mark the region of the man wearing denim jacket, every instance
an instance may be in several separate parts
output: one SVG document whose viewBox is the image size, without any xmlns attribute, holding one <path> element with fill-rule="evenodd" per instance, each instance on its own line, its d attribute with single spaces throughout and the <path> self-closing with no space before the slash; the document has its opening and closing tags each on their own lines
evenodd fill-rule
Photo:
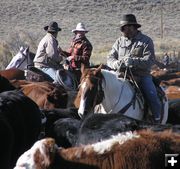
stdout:
<svg viewBox="0 0 180 169">
<path fill-rule="evenodd" d="M 154 119 L 156 123 L 160 123 L 160 119 L 161 119 L 160 115 L 161 109 L 161 104 L 159 99 L 157 93 L 155 86 L 152 80 L 152 76 L 150 75 L 151 67 L 154 63 L 155 59 L 154 46 L 153 42 L 151 38 L 143 34 L 137 29 L 141 27 L 141 26 L 138 22 L 137 24 L 136 17 L 132 14 L 128 14 L 123 16 L 122 21 L 119 23 L 121 24 L 120 29 L 122 33 L 121 37 L 117 39 L 112 48 L 112 49 L 107 58 L 107 65 L 113 69 L 118 70 L 123 62 L 126 67 L 131 67 L 134 76 L 137 76 L 139 80 L 138 84 L 148 102 L 154 117 Z"/>
</svg>

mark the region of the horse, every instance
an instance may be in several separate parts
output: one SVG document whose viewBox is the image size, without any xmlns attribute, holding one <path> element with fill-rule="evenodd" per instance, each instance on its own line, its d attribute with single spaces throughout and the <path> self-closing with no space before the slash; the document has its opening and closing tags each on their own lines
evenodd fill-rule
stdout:
<svg viewBox="0 0 180 169">
<path fill-rule="evenodd" d="M 25 80 L 37 82 L 47 81 L 52 82 L 54 81 L 49 75 L 45 73 L 41 70 L 35 67 L 34 66 L 33 60 L 35 56 L 35 54 L 29 51 L 29 47 L 24 49 L 25 48 L 21 47 L 19 52 L 13 58 L 9 64 L 6 68 L 6 70 L 2 70 L 1 69 L 0 74 L 9 80 Z M 81 75 L 79 70 L 65 70 L 61 64 L 59 64 L 59 68 L 56 73 L 56 77 L 55 81 L 56 85 L 60 85 L 64 87 L 67 90 L 76 90 L 78 86 L 80 80 L 79 80 Z"/>
<path fill-rule="evenodd" d="M 27 97 L 21 92 L 16 90 L 11 90 L 13 91 L 7 91 L 0 93 L 0 132 L 1 136 L 0 143 L 0 151 L 1 155 L 0 162 L 0 168 L 5 169 L 9 169 L 14 167 L 16 161 L 21 154 L 32 146 L 35 141 L 37 141 L 40 132 L 41 126 L 41 116 L 40 111 L 38 107 L 31 99 Z"/>
<path fill-rule="evenodd" d="M 122 78 L 118 78 L 117 72 L 101 69 L 100 65 L 97 69 L 82 69 L 81 82 L 79 86 L 79 90 L 74 103 L 78 109 L 78 113 L 82 118 L 86 114 L 91 112 L 98 113 L 103 113 L 107 114 L 114 113 L 120 113 L 132 118 L 139 120 L 143 120 L 144 114 L 144 106 L 134 89 L 130 82 Z M 161 120 L 162 125 L 166 123 L 168 115 L 168 102 L 166 97 L 163 101 L 164 107 L 163 106 L 164 112 L 163 116 Z"/>
<path fill-rule="evenodd" d="M 33 66 L 34 64 L 33 65 L 33 60 L 35 56 L 35 54 L 29 51 L 29 47 L 23 48 L 25 47 L 21 47 L 19 51 L 12 59 L 8 65 L 7 64 L 6 70 L 8 69 L 17 68 L 21 70 L 23 70 L 27 69 L 28 66 Z"/>
<path fill-rule="evenodd" d="M 9 64 L 6 68 L 5 70 L 1 70 L 0 73 L 1 76 L 3 76 L 9 80 L 14 80 L 12 79 L 21 80 L 25 79 L 25 75 L 23 74 L 25 74 L 24 70 L 28 68 L 29 66 L 33 66 L 33 60 L 35 56 L 35 54 L 29 51 L 29 47 L 25 48 L 21 47 L 19 52 L 14 56 Z"/>
</svg>

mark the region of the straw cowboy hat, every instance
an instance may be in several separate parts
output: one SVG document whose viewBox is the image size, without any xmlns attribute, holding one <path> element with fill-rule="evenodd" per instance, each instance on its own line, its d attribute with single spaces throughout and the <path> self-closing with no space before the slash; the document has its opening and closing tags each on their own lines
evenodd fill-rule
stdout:
<svg viewBox="0 0 180 169">
<path fill-rule="evenodd" d="M 127 15 L 123 15 L 122 20 L 120 22 L 120 28 L 122 32 L 122 28 L 127 25 L 134 25 L 138 28 L 142 26 L 138 23 L 137 22 L 135 15 L 131 14 L 125 14 Z"/>
<path fill-rule="evenodd" d="M 61 27 L 60 29 L 57 23 L 58 22 L 53 22 L 55 21 L 52 22 L 51 21 L 49 25 L 44 27 L 44 30 L 48 32 L 56 32 L 61 31 Z"/>
<path fill-rule="evenodd" d="M 72 31 L 72 32 L 81 31 L 87 33 L 89 31 L 84 27 L 86 26 L 82 23 L 78 23 L 75 30 L 74 28 Z"/>
</svg>

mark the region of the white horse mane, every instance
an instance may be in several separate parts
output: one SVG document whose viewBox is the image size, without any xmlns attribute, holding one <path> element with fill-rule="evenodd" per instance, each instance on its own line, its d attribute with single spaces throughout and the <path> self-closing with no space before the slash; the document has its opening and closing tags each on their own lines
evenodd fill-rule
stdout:
<svg viewBox="0 0 180 169">
<path fill-rule="evenodd" d="M 122 78 L 118 78 L 118 74 L 116 72 L 112 71 L 110 71 L 102 69 L 101 71 L 103 75 L 104 79 L 102 83 L 102 87 L 105 95 L 105 98 L 102 103 L 105 106 L 103 106 L 106 111 L 106 113 L 117 113 L 123 106 L 127 104 L 127 101 L 124 95 L 129 96 L 127 97 L 132 97 L 133 93 L 134 92 L 132 87 L 128 81 Z M 124 93 L 125 91 L 125 95 Z M 113 110 L 112 108 L 113 106 Z M 129 101 L 129 98 L 128 99 Z"/>
<path fill-rule="evenodd" d="M 104 70 L 106 69 L 101 69 L 101 73 L 103 74 L 105 81 L 107 85 L 111 85 L 113 81 L 113 85 L 115 85 L 119 86 L 119 84 L 123 83 L 121 82 L 126 82 L 128 84 L 130 83 L 126 80 L 122 78 L 120 78 L 118 77 L 118 73 L 114 71 Z M 117 80 L 118 78 L 119 80 L 120 81 Z"/>
</svg>

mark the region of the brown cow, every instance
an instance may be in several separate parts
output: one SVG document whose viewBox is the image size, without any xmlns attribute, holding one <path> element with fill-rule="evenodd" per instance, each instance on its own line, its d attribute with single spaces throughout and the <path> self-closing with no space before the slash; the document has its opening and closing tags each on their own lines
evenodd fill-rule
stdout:
<svg viewBox="0 0 180 169">
<path fill-rule="evenodd" d="M 168 131 L 156 133 L 149 131 L 142 131 L 138 134 L 134 133 L 129 133 L 125 136 L 126 135 L 122 136 L 118 139 L 112 139 L 108 141 L 104 141 L 101 143 L 80 147 L 65 149 L 59 149 L 59 153 L 60 157 L 64 160 L 68 160 L 66 165 L 60 165 L 61 163 L 59 160 L 59 169 L 63 169 L 68 168 L 68 162 L 74 162 L 91 165 L 91 166 L 95 166 L 100 169 L 158 169 L 164 169 L 165 162 L 165 153 L 172 154 L 176 153 L 180 153 L 180 134 L 174 134 Z M 76 168 L 72 166 L 71 168 Z M 77 169 L 81 169 L 80 167 Z"/>
<path fill-rule="evenodd" d="M 56 86 L 55 84 L 45 81 L 46 82 L 32 82 L 24 80 L 14 80 L 10 82 L 17 88 L 21 89 L 25 95 L 31 98 L 40 108 L 45 109 L 61 108 L 65 108 L 67 103 L 67 93 L 64 88 L 60 86 Z"/>
<path fill-rule="evenodd" d="M 55 143 L 54 139 L 50 138 L 46 138 L 36 142 L 32 147 L 32 148 L 27 151 L 23 154 L 21 155 L 17 161 L 16 166 L 15 165 L 14 169 L 47 169 L 52 162 L 54 158 L 55 152 L 57 148 L 56 144 Z"/>
<path fill-rule="evenodd" d="M 171 100 L 176 99 L 180 99 L 180 87 L 176 86 L 170 86 L 166 88 L 165 92 L 169 100 L 170 99 Z"/>
<path fill-rule="evenodd" d="M 9 80 L 14 80 L 12 79 L 21 80 L 25 79 L 24 72 L 25 71 L 15 68 L 10 68 L 12 69 L 2 70 L 0 71 L 0 75 L 8 79 Z"/>
<path fill-rule="evenodd" d="M 171 72 L 167 70 L 161 70 L 157 71 L 154 71 L 151 73 L 152 75 L 160 80 L 168 80 L 176 78 L 179 78 L 180 76 L 180 72 Z"/>
<path fill-rule="evenodd" d="M 180 78 L 174 78 L 169 80 L 163 81 L 165 80 L 161 81 L 160 85 L 163 86 L 171 86 L 169 85 L 173 86 L 172 85 L 176 86 L 180 86 Z"/>
<path fill-rule="evenodd" d="M 153 132 L 149 130 L 145 130 L 138 133 L 134 132 L 135 133 L 129 132 L 125 133 L 114 136 L 110 139 L 95 144 L 84 146 L 65 149 L 61 148 L 58 149 L 55 161 L 50 165 L 54 169 L 83 169 L 87 168 L 108 169 L 164 169 L 165 165 L 165 154 L 176 154 L 180 152 L 180 134 L 175 134 L 169 131 L 159 132 Z M 26 156 L 30 158 L 33 157 L 33 153 L 26 153 L 24 158 L 20 157 L 19 163 L 22 164 L 30 162 L 37 165 L 36 158 L 29 159 L 29 161 L 26 160 Z M 27 151 L 30 152 L 34 152 L 39 148 L 38 147 L 30 148 L 35 151 Z M 43 160 L 44 159 L 48 159 L 49 155 L 47 154 L 47 158 L 42 158 L 41 165 Z M 41 145 L 47 142 L 41 141 Z M 46 147 L 46 143 L 45 145 L 40 147 Z M 55 147 L 52 141 L 53 146 L 49 147 Z M 19 169 L 18 167 L 14 169 Z"/>
</svg>

